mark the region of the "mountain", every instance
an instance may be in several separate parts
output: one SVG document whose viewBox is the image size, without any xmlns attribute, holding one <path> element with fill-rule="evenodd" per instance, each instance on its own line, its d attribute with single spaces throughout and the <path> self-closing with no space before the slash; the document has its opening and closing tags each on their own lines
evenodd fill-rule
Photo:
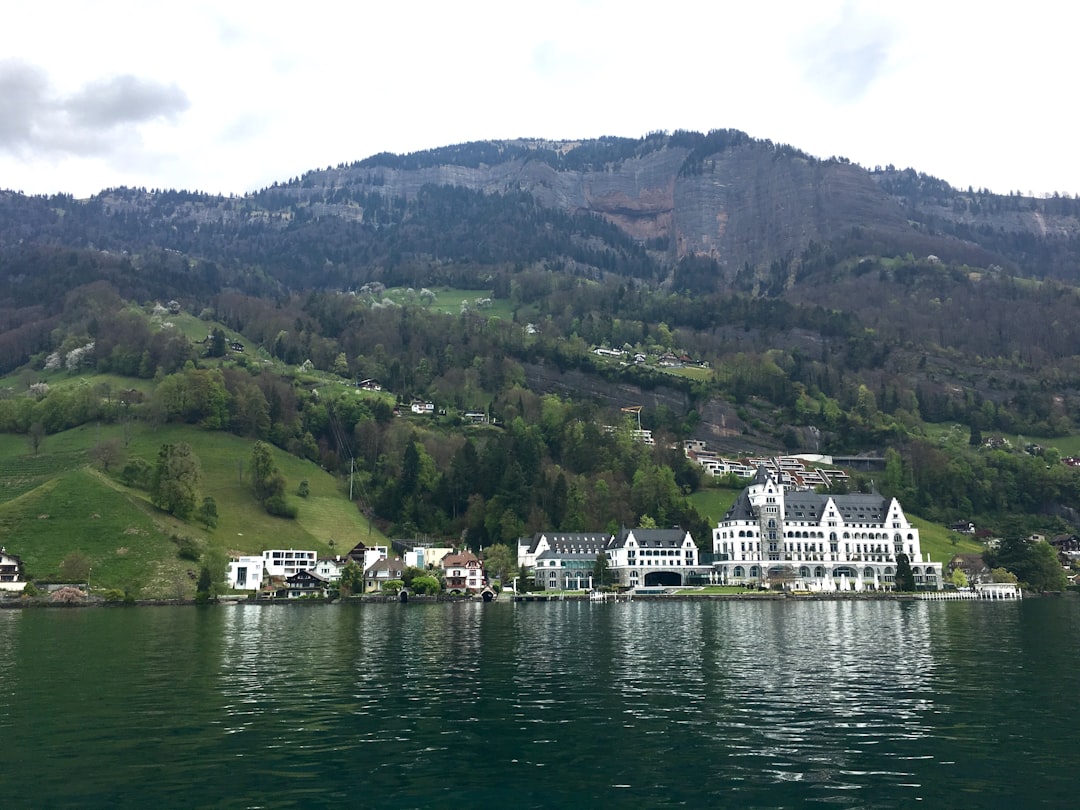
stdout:
<svg viewBox="0 0 1080 810">
<path fill-rule="evenodd" d="M 1080 201 L 1068 198 L 1037 199 L 958 188 L 910 169 L 864 169 L 842 158 L 818 159 L 790 146 L 754 139 L 733 129 L 578 141 L 485 141 L 402 155 L 385 154 L 321 170 L 236 198 L 173 190 L 111 189 L 85 200 L 0 193 L 0 251 L 31 243 L 144 255 L 153 251 L 176 251 L 214 265 L 200 268 L 206 284 L 252 289 L 272 282 L 282 288 L 354 288 L 373 280 L 389 283 L 461 282 L 450 265 L 546 264 L 596 276 L 613 274 L 702 293 L 730 288 L 775 295 L 815 279 L 826 256 L 830 265 L 859 255 L 935 257 L 944 262 L 999 269 L 1017 276 L 1075 281 L 1080 260 Z"/>
<path fill-rule="evenodd" d="M 0 539 L 17 550 L 33 538 L 27 515 L 52 513 L 86 478 L 40 490 L 62 470 L 92 462 L 103 468 L 95 483 L 143 510 L 169 437 L 194 449 L 221 510 L 218 530 L 172 516 L 179 528 L 206 538 L 204 557 L 266 544 L 247 533 L 259 517 L 266 532 L 304 545 L 337 532 L 437 538 L 487 548 L 539 530 L 678 524 L 706 543 L 711 527 L 687 497 L 712 478 L 680 450 L 680 439 L 705 440 L 710 450 L 741 457 L 801 451 L 879 457 L 884 469 L 853 471 L 851 487 L 897 496 L 912 513 L 945 525 L 962 519 L 1015 538 L 1079 529 L 1080 476 L 1061 460 L 1077 452 L 1080 427 L 1080 201 L 961 190 L 912 169 L 862 167 L 727 130 L 562 142 L 531 140 L 477 142 L 320 169 L 250 194 L 224 197 L 183 190 L 110 189 L 85 200 L 0 192 L 0 443 L 12 460 L 3 493 L 22 503 L 2 513 Z M 296 506 L 254 497 L 245 461 L 255 440 L 277 446 Z M 46 569 L 62 560 L 60 547 L 31 559 Z M 93 571 L 104 565 L 112 532 L 103 532 Z M 158 546 L 175 570 L 173 545 L 163 533 Z"/>
</svg>

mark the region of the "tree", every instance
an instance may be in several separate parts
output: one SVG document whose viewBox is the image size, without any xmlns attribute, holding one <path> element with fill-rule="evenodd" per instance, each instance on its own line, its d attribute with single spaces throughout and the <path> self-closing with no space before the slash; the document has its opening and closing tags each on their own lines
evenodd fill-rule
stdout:
<svg viewBox="0 0 1080 810">
<path fill-rule="evenodd" d="M 213 581 L 212 576 L 208 567 L 204 565 L 201 568 L 196 587 L 196 600 L 200 602 L 206 602 L 212 597 Z"/>
<path fill-rule="evenodd" d="M 108 473 L 111 466 L 118 464 L 123 461 L 124 453 L 121 439 L 114 437 L 102 441 L 93 446 L 89 452 L 90 459 Z"/>
<path fill-rule="evenodd" d="M 955 568 L 950 576 L 949 581 L 958 588 L 967 588 L 969 585 L 968 577 L 962 568 L 959 567 Z"/>
<path fill-rule="evenodd" d="M 223 357 L 226 352 L 226 337 L 224 331 L 217 326 L 211 332 L 208 350 L 208 355 L 212 357 Z"/>
<path fill-rule="evenodd" d="M 339 584 L 342 597 L 346 597 L 363 592 L 364 586 L 364 571 L 355 561 L 351 560 L 344 566 Z"/>
<path fill-rule="evenodd" d="M 897 567 L 894 586 L 896 591 L 905 592 L 914 592 L 916 589 L 915 581 L 908 556 L 902 552 L 896 555 Z"/>
<path fill-rule="evenodd" d="M 274 462 L 271 447 L 266 442 L 258 441 L 253 446 L 250 465 L 253 491 L 257 499 L 268 513 L 283 517 L 296 517 L 296 510 L 287 503 L 285 496 L 286 481 Z"/>
<path fill-rule="evenodd" d="M 91 567 L 90 562 L 86 555 L 80 551 L 76 550 L 69 553 L 61 562 L 59 568 L 59 576 L 63 581 L 75 583 L 86 581 L 90 573 Z"/>
<path fill-rule="evenodd" d="M 602 551 L 597 554 L 593 569 L 593 577 L 594 587 L 598 588 L 603 587 L 605 581 L 608 568 L 608 559 L 606 554 Z"/>
<path fill-rule="evenodd" d="M 35 421 L 29 426 L 28 437 L 33 454 L 37 456 L 44 442 L 46 431 L 45 427 L 41 421 Z"/>
<path fill-rule="evenodd" d="M 151 488 L 151 500 L 158 507 L 182 519 L 187 519 L 195 512 L 198 490 L 201 480 L 201 468 L 197 457 L 188 444 L 182 443 L 166 444 L 161 447 L 154 472 Z"/>
<path fill-rule="evenodd" d="M 483 557 L 486 573 L 491 577 L 497 578 L 500 582 L 504 582 L 509 571 L 513 569 L 516 563 L 516 556 L 507 544 L 494 544 L 484 549 Z"/>
<path fill-rule="evenodd" d="M 439 593 L 441 589 L 440 581 L 435 577 L 430 575 L 415 576 L 412 581 L 411 588 L 415 593 L 429 595 L 435 595 Z"/>
<path fill-rule="evenodd" d="M 199 510 L 199 519 L 207 529 L 212 529 L 216 527 L 218 522 L 218 511 L 215 499 L 211 496 L 205 496 Z"/>
</svg>

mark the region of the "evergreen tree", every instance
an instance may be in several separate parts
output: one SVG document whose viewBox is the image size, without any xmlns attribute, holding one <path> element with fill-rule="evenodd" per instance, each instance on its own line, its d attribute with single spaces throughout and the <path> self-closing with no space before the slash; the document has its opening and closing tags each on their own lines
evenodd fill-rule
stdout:
<svg viewBox="0 0 1080 810">
<path fill-rule="evenodd" d="M 902 552 L 896 555 L 897 567 L 895 578 L 895 590 L 902 592 L 914 592 L 916 589 L 916 584 L 908 556 Z"/>
</svg>

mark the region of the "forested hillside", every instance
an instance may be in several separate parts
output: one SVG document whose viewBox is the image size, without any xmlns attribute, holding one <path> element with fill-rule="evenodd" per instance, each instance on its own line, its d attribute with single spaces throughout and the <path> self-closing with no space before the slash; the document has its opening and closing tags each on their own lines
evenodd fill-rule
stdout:
<svg viewBox="0 0 1080 810">
<path fill-rule="evenodd" d="M 257 193 L 227 198 L 176 190 L 112 189 L 87 200 L 0 192 L 0 431 L 25 438 L 28 457 L 43 451 L 51 437 L 81 426 L 103 425 L 127 435 L 176 425 L 268 443 L 337 475 L 356 510 L 389 535 L 462 539 L 476 549 L 544 528 L 595 530 L 647 522 L 684 525 L 706 544 L 709 527 L 685 496 L 710 483 L 682 453 L 680 441 L 694 437 L 727 454 L 805 452 L 883 455 L 886 469 L 856 474 L 853 485 L 896 495 L 915 513 L 934 521 L 974 520 L 992 532 L 1071 532 L 1080 497 L 1077 475 L 1060 458 L 1072 454 L 1080 407 L 1076 288 L 1080 202 L 961 191 L 912 170 L 868 169 L 724 130 L 575 143 L 485 142 L 402 156 L 384 155 L 307 174 Z M 157 463 L 144 452 L 109 464 L 119 483 L 150 494 L 155 480 L 126 466 Z M 280 520 L 305 504 L 279 491 Z M 654 446 L 634 441 L 639 405 L 641 427 L 652 431 Z M 410 413 L 413 400 L 433 403 L 432 416 Z"/>
</svg>

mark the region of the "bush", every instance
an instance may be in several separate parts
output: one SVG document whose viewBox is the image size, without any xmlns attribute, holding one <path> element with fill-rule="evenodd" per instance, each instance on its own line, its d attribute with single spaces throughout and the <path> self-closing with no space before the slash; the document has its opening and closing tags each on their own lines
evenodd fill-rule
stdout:
<svg viewBox="0 0 1080 810">
<path fill-rule="evenodd" d="M 110 588 L 105 591 L 104 596 L 104 600 L 108 603 L 114 604 L 117 603 L 122 603 L 126 601 L 126 595 L 123 590 L 115 588 Z"/>
<path fill-rule="evenodd" d="M 178 556 L 182 559 L 192 561 L 198 561 L 200 557 L 200 552 L 196 541 L 190 537 L 180 537 L 174 536 L 174 541 L 178 547 Z"/>
<path fill-rule="evenodd" d="M 310 482 L 306 479 L 300 481 L 300 483 L 298 487 L 297 494 L 300 497 L 307 498 L 310 492 L 309 483 Z"/>
<path fill-rule="evenodd" d="M 270 496 L 264 503 L 264 507 L 267 513 L 274 516 L 290 519 L 295 519 L 298 514 L 298 508 L 288 503 L 285 497 L 279 494 Z"/>
</svg>

